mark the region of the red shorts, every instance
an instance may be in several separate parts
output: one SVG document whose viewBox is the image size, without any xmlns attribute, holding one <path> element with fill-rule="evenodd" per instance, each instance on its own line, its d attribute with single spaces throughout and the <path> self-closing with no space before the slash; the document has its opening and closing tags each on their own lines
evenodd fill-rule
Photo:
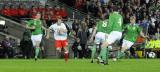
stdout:
<svg viewBox="0 0 160 72">
<path fill-rule="evenodd" d="M 67 46 L 68 45 L 68 41 L 66 40 L 55 40 L 55 47 L 58 48 L 62 48 Z"/>
</svg>

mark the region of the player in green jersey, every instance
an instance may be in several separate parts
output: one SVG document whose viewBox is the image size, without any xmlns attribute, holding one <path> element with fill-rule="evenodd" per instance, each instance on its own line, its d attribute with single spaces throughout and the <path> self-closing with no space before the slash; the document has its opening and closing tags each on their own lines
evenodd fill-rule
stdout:
<svg viewBox="0 0 160 72">
<path fill-rule="evenodd" d="M 42 22 L 40 19 L 41 18 L 41 14 L 39 13 L 37 13 L 34 19 L 27 22 L 26 28 L 31 30 L 32 32 L 31 38 L 33 45 L 35 48 L 35 62 L 37 59 L 39 54 L 40 48 L 40 44 L 42 37 L 42 29 L 43 29 L 47 30 L 45 29 L 47 28 L 43 27 Z"/>
<path fill-rule="evenodd" d="M 91 62 L 92 64 L 96 53 L 96 48 L 101 48 L 99 47 L 101 43 L 105 42 L 105 40 L 106 40 L 108 36 L 109 30 L 107 30 L 107 28 L 108 20 L 104 18 L 103 14 L 101 17 L 103 19 L 99 20 L 96 24 L 96 27 L 95 27 L 91 37 L 91 40 L 89 41 L 93 41 L 93 37 L 95 37 L 95 42 L 94 40 L 95 43 L 92 48 L 91 51 L 92 51 L 91 56 Z M 101 55 L 100 53 L 98 57 L 102 57 L 103 54 L 104 55 L 102 52 Z M 105 59 L 109 57 L 104 56 L 106 57 L 103 56 L 103 59 L 107 60 Z M 107 52 L 107 54 L 108 54 L 108 53 Z"/>
<path fill-rule="evenodd" d="M 135 16 L 131 16 L 130 19 L 130 24 L 126 25 L 124 28 L 125 30 L 124 37 L 122 45 L 121 54 L 123 55 L 120 55 L 121 57 L 125 55 L 124 52 L 124 51 L 128 49 L 134 44 L 136 40 L 138 35 L 141 35 L 143 37 L 147 37 L 143 35 L 145 34 L 143 33 L 141 28 L 140 28 L 138 24 L 135 23 L 136 19 L 136 17 Z M 120 58 L 120 57 L 119 56 L 119 58 Z"/>
<path fill-rule="evenodd" d="M 108 63 L 108 58 L 105 57 L 109 57 L 107 56 L 108 54 L 107 50 L 108 51 L 107 47 L 112 44 L 117 40 L 120 40 L 122 36 L 122 29 L 123 19 L 121 15 L 120 15 L 118 11 L 118 7 L 114 6 L 113 10 L 114 10 L 109 16 L 109 22 L 106 29 L 107 29 L 109 34 L 107 40 L 106 41 L 102 43 L 101 48 L 100 54 L 102 54 L 102 58 L 100 57 L 98 57 L 98 61 L 103 61 L 101 63 L 105 65 L 109 64 Z"/>
</svg>

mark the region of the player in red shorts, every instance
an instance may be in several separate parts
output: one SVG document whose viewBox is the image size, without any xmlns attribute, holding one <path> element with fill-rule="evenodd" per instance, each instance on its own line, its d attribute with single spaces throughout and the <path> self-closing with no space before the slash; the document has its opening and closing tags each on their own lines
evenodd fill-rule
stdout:
<svg viewBox="0 0 160 72">
<path fill-rule="evenodd" d="M 48 39 L 50 35 L 50 31 L 54 31 L 54 35 L 55 43 L 54 41 L 56 49 L 59 53 L 61 53 L 61 49 L 64 48 L 65 52 L 64 53 L 66 63 L 68 60 L 68 51 L 67 44 L 68 46 L 67 37 L 67 30 L 65 24 L 63 23 L 62 22 L 61 18 L 58 18 L 56 23 L 51 25 L 48 30 L 48 33 L 46 37 Z"/>
</svg>

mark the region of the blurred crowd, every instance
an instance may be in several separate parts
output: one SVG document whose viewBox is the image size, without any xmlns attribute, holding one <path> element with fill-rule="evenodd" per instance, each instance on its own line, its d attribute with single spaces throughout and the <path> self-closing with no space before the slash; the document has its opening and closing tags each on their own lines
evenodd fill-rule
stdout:
<svg viewBox="0 0 160 72">
<path fill-rule="evenodd" d="M 0 58 L 14 58 L 15 54 L 16 56 L 16 50 L 15 52 L 17 45 L 17 43 L 15 39 L 11 38 L 8 36 L 6 36 L 6 38 L 0 42 Z"/>
<path fill-rule="evenodd" d="M 148 30 L 149 35 L 155 35 L 156 31 L 157 33 L 160 27 L 160 1 L 158 0 L 72 0 L 68 1 L 64 0 L 60 0 L 60 1 L 65 3 L 86 13 L 97 18 L 101 18 L 102 14 L 106 16 L 104 17 L 108 19 L 110 13 L 113 12 L 113 8 L 115 3 L 118 7 L 119 5 L 119 11 L 123 17 L 124 19 L 124 24 L 130 23 L 129 22 L 129 18 L 131 15 L 135 15 L 137 19 L 136 20 L 136 21 L 139 25 L 143 27 L 144 31 L 147 31 L 148 28 L 150 30 Z"/>
<path fill-rule="evenodd" d="M 27 2 L 21 1 L 19 2 L 13 1 L 14 3 L 9 2 L 11 1 L 6 2 L 8 1 L 4 2 L 0 1 L 1 2 L 0 5 L 1 6 L 0 10 L 0 14 L 10 17 L 13 17 L 19 19 L 24 19 L 22 18 L 26 19 L 24 18 L 29 19 L 34 18 L 35 16 L 38 12 L 42 14 L 42 19 L 46 21 L 47 26 L 50 26 L 51 24 L 51 22 L 55 22 L 57 17 L 67 18 L 68 15 L 67 12 L 64 7 L 56 6 L 50 6 L 45 4 L 45 5 L 42 4 L 38 1 L 25 1 Z"/>
</svg>

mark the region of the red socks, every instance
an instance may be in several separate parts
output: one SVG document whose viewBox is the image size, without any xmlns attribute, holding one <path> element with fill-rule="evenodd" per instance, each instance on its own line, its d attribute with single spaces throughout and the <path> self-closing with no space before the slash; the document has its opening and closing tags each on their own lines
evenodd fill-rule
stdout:
<svg viewBox="0 0 160 72">
<path fill-rule="evenodd" d="M 68 61 L 68 52 L 64 52 L 64 56 L 66 64 Z"/>
</svg>

